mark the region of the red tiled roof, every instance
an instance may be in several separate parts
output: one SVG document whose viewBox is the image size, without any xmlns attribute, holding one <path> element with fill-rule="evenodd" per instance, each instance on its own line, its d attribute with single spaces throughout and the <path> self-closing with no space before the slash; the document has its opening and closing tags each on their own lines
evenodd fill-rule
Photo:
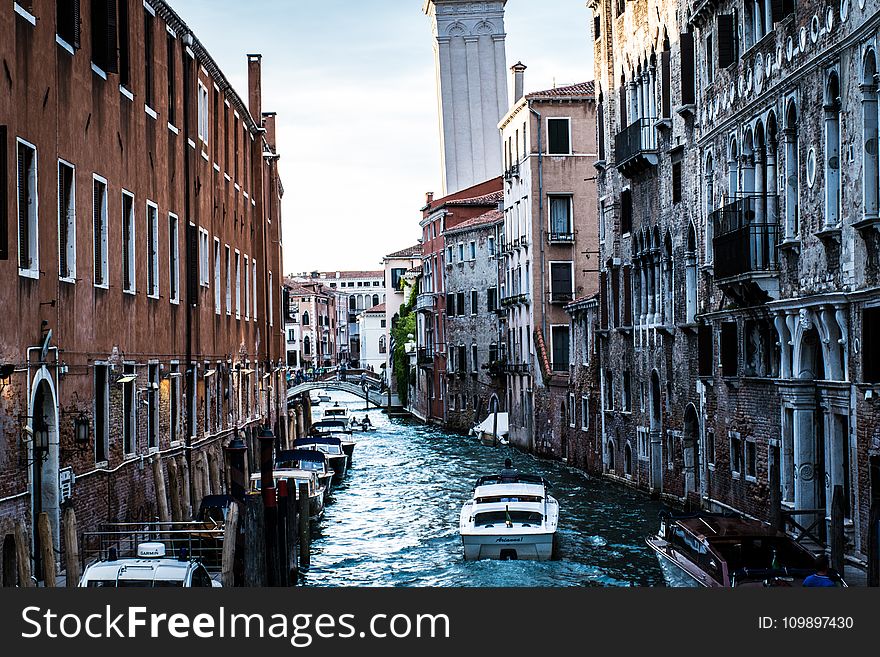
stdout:
<svg viewBox="0 0 880 657">
<path fill-rule="evenodd" d="M 384 314 L 386 310 L 386 304 L 382 303 L 371 308 L 366 311 L 366 313 L 373 313 L 380 314 L 378 313 Z"/>
<path fill-rule="evenodd" d="M 420 243 L 402 250 L 394 252 L 385 256 L 385 258 L 406 258 L 410 257 L 419 256 L 422 254 L 422 247 Z"/>
<path fill-rule="evenodd" d="M 504 191 L 496 191 L 485 195 L 470 198 L 449 200 L 445 202 L 445 205 L 456 206 L 465 206 L 496 205 L 504 200 Z"/>
<path fill-rule="evenodd" d="M 384 277 L 384 270 L 379 270 L 375 271 L 348 271 L 318 272 L 318 277 L 311 280 L 329 280 L 329 281 L 345 279 L 379 278 Z M 338 279 L 337 278 L 337 272 L 339 275 Z"/>
<path fill-rule="evenodd" d="M 452 228 L 445 230 L 443 234 L 451 234 L 471 229 L 482 226 L 486 226 L 503 221 L 503 211 L 495 209 L 488 212 L 468 220 Z"/>
<path fill-rule="evenodd" d="M 595 97 L 594 81 L 588 81 L 531 93 L 526 95 L 526 99 L 548 99 L 574 97 Z"/>
</svg>

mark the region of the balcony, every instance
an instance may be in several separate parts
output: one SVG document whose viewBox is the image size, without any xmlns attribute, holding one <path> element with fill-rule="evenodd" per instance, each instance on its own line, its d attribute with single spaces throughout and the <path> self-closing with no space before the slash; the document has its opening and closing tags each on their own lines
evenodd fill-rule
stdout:
<svg viewBox="0 0 880 657">
<path fill-rule="evenodd" d="M 551 244 L 573 244 L 575 239 L 574 232 L 547 232 L 548 242 Z"/>
<path fill-rule="evenodd" d="M 551 363 L 551 371 L 555 373 L 570 373 L 570 364 L 568 360 L 564 361 L 555 361 Z"/>
<path fill-rule="evenodd" d="M 530 365 L 527 363 L 506 363 L 503 370 L 509 374 L 528 374 L 530 371 Z"/>
<path fill-rule="evenodd" d="M 713 212 L 710 217 L 715 233 L 713 241 L 714 259 L 714 272 L 716 283 L 743 301 L 760 301 L 779 297 L 777 245 L 780 234 L 777 218 L 778 199 L 777 195 L 753 196 L 743 197 Z"/>
<path fill-rule="evenodd" d="M 616 165 L 622 175 L 630 178 L 657 165 L 659 160 L 655 127 L 656 118 L 642 118 L 637 120 L 615 136 L 615 157 Z"/>
<path fill-rule="evenodd" d="M 433 293 L 424 293 L 418 295 L 416 299 L 416 311 L 433 311 L 436 307 L 436 295 Z"/>
<path fill-rule="evenodd" d="M 417 348 L 417 366 L 423 368 L 432 369 L 434 365 L 434 353 L 433 348 Z"/>
<path fill-rule="evenodd" d="M 555 304 L 563 304 L 567 305 L 573 301 L 573 293 L 570 291 L 553 291 L 550 295 L 550 303 Z"/>
<path fill-rule="evenodd" d="M 519 294 L 502 298 L 501 301 L 501 305 L 505 307 L 510 306 L 528 303 L 528 294 L 522 293 L 524 294 Z"/>
</svg>

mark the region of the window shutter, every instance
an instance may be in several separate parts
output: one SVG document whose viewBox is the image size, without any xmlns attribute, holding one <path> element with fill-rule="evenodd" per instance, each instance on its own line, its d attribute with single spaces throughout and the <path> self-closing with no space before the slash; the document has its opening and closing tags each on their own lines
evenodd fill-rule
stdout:
<svg viewBox="0 0 880 657">
<path fill-rule="evenodd" d="M 9 182 L 8 175 L 7 152 L 7 127 L 4 125 L 0 125 L 0 260 L 7 260 L 9 256 L 8 251 L 8 188 Z"/>
<path fill-rule="evenodd" d="M 665 49 L 661 54 L 661 107 L 662 117 L 667 118 L 671 117 L 671 52 Z"/>
<path fill-rule="evenodd" d="M 600 324 L 601 328 L 606 329 L 608 326 L 608 319 L 607 304 L 608 300 L 607 281 L 607 272 L 603 270 L 600 274 L 600 282 L 599 286 L 600 292 Z"/>
<path fill-rule="evenodd" d="M 680 33 L 681 75 L 681 100 L 682 104 L 695 104 L 695 88 L 694 84 L 695 74 L 694 51 L 694 41 L 692 32 Z"/>
<path fill-rule="evenodd" d="M 28 172 L 27 151 L 26 146 L 18 145 L 18 176 L 17 180 L 18 188 L 18 218 L 19 240 L 19 259 L 20 267 L 24 269 L 30 269 L 30 261 L 28 207 L 27 170 Z"/>
<path fill-rule="evenodd" d="M 112 73 L 119 73 L 118 58 L 118 17 L 116 0 L 106 0 L 105 5 L 106 47 L 106 55 L 104 65 L 104 71 Z"/>
<path fill-rule="evenodd" d="M 775 23 L 781 21 L 786 14 L 783 0 L 772 0 L 772 22 Z"/>
<path fill-rule="evenodd" d="M 94 181 L 93 186 L 93 221 L 94 227 L 93 231 L 94 277 L 95 284 L 103 284 L 103 257 L 102 250 L 103 246 L 102 237 L 102 214 L 101 210 L 102 202 L 102 192 L 101 183 Z"/>
<path fill-rule="evenodd" d="M 718 64 L 720 68 L 725 68 L 734 63 L 734 52 L 735 30 L 733 16 L 729 14 L 722 14 L 717 16 L 718 38 Z"/>
<path fill-rule="evenodd" d="M 571 267 L 566 263 L 564 264 L 553 264 L 550 273 L 550 291 L 553 296 L 560 299 L 566 296 L 570 297 L 572 288 L 571 273 Z"/>
<path fill-rule="evenodd" d="M 706 324 L 700 324 L 698 331 L 698 370 L 699 376 L 704 377 L 712 376 L 713 372 L 714 357 L 713 334 L 713 330 L 712 325 Z"/>
<path fill-rule="evenodd" d="M 80 0 L 70 0 L 71 10 L 71 32 L 73 40 L 71 44 L 75 49 L 79 49 L 81 46 L 81 13 Z"/>
<path fill-rule="evenodd" d="M 195 224 L 187 223 L 187 287 L 190 306 L 198 306 L 199 265 L 198 254 L 198 232 Z"/>
<path fill-rule="evenodd" d="M 66 173 L 67 169 L 64 165 L 59 164 L 58 171 L 58 201 L 59 205 L 58 209 L 59 227 L 59 272 L 62 277 L 69 277 L 67 257 L 68 235 L 68 205 L 66 195 L 66 181 L 67 177 Z"/>
</svg>

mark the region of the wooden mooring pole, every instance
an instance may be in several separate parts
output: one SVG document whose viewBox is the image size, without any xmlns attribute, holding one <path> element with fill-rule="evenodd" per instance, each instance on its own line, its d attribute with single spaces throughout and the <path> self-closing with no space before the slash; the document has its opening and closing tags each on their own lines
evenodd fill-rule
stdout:
<svg viewBox="0 0 880 657">
<path fill-rule="evenodd" d="M 873 499 L 869 513 L 868 540 L 868 586 L 873 587 L 880 587 L 880 499 Z"/>
<path fill-rule="evenodd" d="M 18 519 L 14 523 L 14 528 L 16 556 L 18 571 L 19 586 L 23 588 L 30 587 L 34 587 L 35 583 L 31 577 L 31 559 L 28 535 L 22 520 Z"/>
<path fill-rule="evenodd" d="M 309 502 L 308 483 L 301 482 L 298 488 L 298 504 L 299 526 L 300 539 L 299 543 L 300 547 L 300 569 L 307 569 L 310 564 L 310 527 Z"/>
<path fill-rule="evenodd" d="M 235 586 L 235 575 L 236 543 L 238 535 L 239 515 L 239 503 L 235 501 L 230 504 L 224 525 L 224 532 L 222 558 L 222 583 L 223 587 L 231 587 Z"/>
<path fill-rule="evenodd" d="M 77 587 L 80 579 L 80 557 L 78 541 L 76 516 L 72 506 L 69 506 L 63 510 L 62 519 L 62 527 L 64 542 L 65 568 L 66 574 L 66 588 L 72 588 Z"/>
<path fill-rule="evenodd" d="M 49 517 L 47 512 L 41 512 L 38 517 L 37 529 L 39 536 L 40 548 L 43 567 L 44 585 L 48 588 L 52 588 L 56 587 L 56 572 L 54 550 L 54 545 Z"/>
<path fill-rule="evenodd" d="M 244 544 L 244 587 L 264 587 L 268 585 L 267 578 L 264 513 L 263 501 L 261 495 L 247 495 L 244 504 L 244 523 L 243 527 L 245 539 Z"/>
</svg>

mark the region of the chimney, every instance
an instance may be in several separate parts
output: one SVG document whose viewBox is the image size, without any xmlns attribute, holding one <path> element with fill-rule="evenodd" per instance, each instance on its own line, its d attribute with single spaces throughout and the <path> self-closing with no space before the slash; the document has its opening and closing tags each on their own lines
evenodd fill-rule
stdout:
<svg viewBox="0 0 880 657">
<path fill-rule="evenodd" d="M 247 54 L 248 66 L 248 86 L 249 112 L 255 121 L 259 121 L 262 113 L 261 90 L 261 54 Z"/>
<path fill-rule="evenodd" d="M 276 152 L 276 139 L 275 124 L 276 112 L 264 112 L 262 115 L 262 122 L 263 126 L 266 131 L 265 138 L 272 152 Z"/>
<path fill-rule="evenodd" d="M 527 67 L 519 61 L 511 67 L 513 82 L 512 86 L 514 95 L 512 105 L 514 105 L 523 97 L 524 91 L 524 73 Z"/>
<path fill-rule="evenodd" d="M 426 195 L 426 205 L 428 205 L 433 202 L 434 197 L 434 193 L 432 192 L 427 192 Z"/>
</svg>

